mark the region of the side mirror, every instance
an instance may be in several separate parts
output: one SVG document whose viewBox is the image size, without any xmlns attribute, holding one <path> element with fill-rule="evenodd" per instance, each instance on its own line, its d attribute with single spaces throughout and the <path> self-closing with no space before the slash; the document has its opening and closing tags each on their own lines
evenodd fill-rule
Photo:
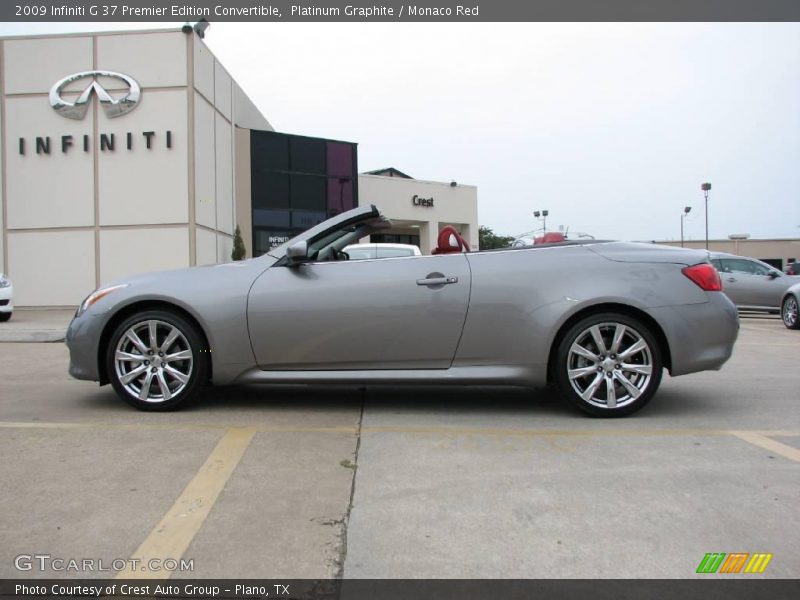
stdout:
<svg viewBox="0 0 800 600">
<path fill-rule="evenodd" d="M 775 279 L 781 276 L 781 273 L 780 273 L 776 271 L 770 271 L 768 275 L 769 278 L 774 280 Z"/>
<path fill-rule="evenodd" d="M 306 241 L 298 241 L 287 248 L 286 255 L 290 266 L 296 266 L 308 260 L 308 245 Z"/>
</svg>

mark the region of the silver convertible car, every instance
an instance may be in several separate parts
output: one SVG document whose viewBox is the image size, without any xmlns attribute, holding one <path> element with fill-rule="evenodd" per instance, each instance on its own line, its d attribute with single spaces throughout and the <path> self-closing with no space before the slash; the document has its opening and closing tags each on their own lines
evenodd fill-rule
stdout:
<svg viewBox="0 0 800 600">
<path fill-rule="evenodd" d="M 507 385 L 534 387 L 550 383 L 579 408 L 595 416 L 623 416 L 643 407 L 655 394 L 665 367 L 673 376 L 719 368 L 729 359 L 738 331 L 737 311 L 722 292 L 719 276 L 703 252 L 645 244 L 585 241 L 471 252 L 456 231 L 445 228 L 432 255 L 351 261 L 343 248 L 391 225 L 373 205 L 339 214 L 260 257 L 240 262 L 136 276 L 97 289 L 81 304 L 67 332 L 72 377 L 112 384 L 119 395 L 136 408 L 148 410 L 172 409 L 193 397 L 208 383 L 326 384 Z"/>
</svg>

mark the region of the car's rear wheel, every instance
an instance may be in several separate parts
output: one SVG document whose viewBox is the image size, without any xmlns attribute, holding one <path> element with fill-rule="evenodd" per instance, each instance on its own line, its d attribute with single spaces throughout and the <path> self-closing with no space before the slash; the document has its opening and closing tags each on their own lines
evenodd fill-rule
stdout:
<svg viewBox="0 0 800 600">
<path fill-rule="evenodd" d="M 659 346 L 648 326 L 636 319 L 618 313 L 604 313 L 586 317 L 572 326 L 561 339 L 556 351 L 554 378 L 560 392 L 580 409 L 594 416 L 603 417 L 616 417 L 628 415 L 640 409 L 652 399 L 660 383 L 663 364 Z"/>
<path fill-rule="evenodd" d="M 106 351 L 106 367 L 109 379 L 118 395 L 131 405 L 141 410 L 157 411 L 170 410 L 196 396 L 208 377 L 208 354 L 205 350 L 203 338 L 196 326 L 177 314 L 160 310 L 152 310 L 133 315 L 119 324 L 112 335 Z"/>
<path fill-rule="evenodd" d="M 9 321 L 13 313 L 9 312 L 3 312 L 1 313 L 0 314 L 0 322 L 4 322 Z"/>
<path fill-rule="evenodd" d="M 800 329 L 800 317 L 798 314 L 798 301 L 796 297 L 790 294 L 784 300 L 782 304 L 781 314 L 784 325 L 790 329 Z"/>
</svg>

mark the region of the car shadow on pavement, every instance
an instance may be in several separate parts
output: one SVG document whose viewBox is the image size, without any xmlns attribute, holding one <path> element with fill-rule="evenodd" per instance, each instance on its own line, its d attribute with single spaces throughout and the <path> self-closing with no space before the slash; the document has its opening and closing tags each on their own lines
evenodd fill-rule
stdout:
<svg viewBox="0 0 800 600">
<path fill-rule="evenodd" d="M 371 413 L 400 414 L 408 412 L 421 413 L 453 413 L 461 416 L 480 415 L 497 415 L 535 418 L 550 417 L 584 419 L 589 418 L 564 400 L 551 388 L 532 389 L 497 387 L 398 387 L 379 386 L 364 388 L 337 386 L 296 386 L 241 385 L 207 388 L 198 399 L 180 408 L 179 413 L 224 415 L 225 411 L 236 412 L 268 413 L 291 411 L 320 411 L 333 412 L 358 410 L 363 404 Z M 700 414 L 706 415 L 715 412 L 717 398 L 707 398 L 702 394 L 689 394 L 676 390 L 661 390 L 648 406 L 630 417 L 637 418 L 689 417 Z M 134 410 L 120 399 L 109 385 L 79 396 L 78 404 L 84 408 L 117 413 Z"/>
<path fill-rule="evenodd" d="M 550 389 L 530 390 L 517 388 L 437 387 L 407 387 L 371 386 L 367 388 L 350 387 L 302 386 L 276 386 L 253 385 L 210 388 L 200 398 L 185 409 L 195 411 L 223 409 L 249 410 L 256 411 L 299 408 L 310 409 L 317 407 L 324 410 L 347 409 L 363 405 L 371 411 L 402 411 L 427 412 L 454 411 L 462 414 L 477 413 L 515 413 L 521 416 L 541 414 L 567 415 L 574 411 Z"/>
</svg>

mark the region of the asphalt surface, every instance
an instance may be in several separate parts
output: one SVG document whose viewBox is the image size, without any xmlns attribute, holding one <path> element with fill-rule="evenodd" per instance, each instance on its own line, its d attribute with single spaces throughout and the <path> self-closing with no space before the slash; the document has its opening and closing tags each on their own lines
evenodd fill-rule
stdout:
<svg viewBox="0 0 800 600">
<path fill-rule="evenodd" d="M 800 569 L 800 372 L 797 368 L 800 332 L 786 330 L 777 319 L 745 318 L 733 358 L 721 371 L 663 380 L 661 391 L 647 408 L 628 419 L 600 420 L 582 416 L 547 390 L 322 389 L 242 387 L 215 389 L 184 411 L 164 414 L 139 413 L 118 400 L 111 389 L 69 379 L 64 344 L 0 343 L 0 508 L 0 577 L 108 577 L 117 571 L 17 570 L 15 556 L 41 554 L 56 558 L 110 562 L 132 558 L 191 559 L 193 569 L 175 573 L 128 567 L 125 577 L 253 577 L 312 578 L 336 576 L 389 578 L 692 577 L 706 552 L 762 552 L 774 555 L 762 577 L 798 578 Z"/>
</svg>

